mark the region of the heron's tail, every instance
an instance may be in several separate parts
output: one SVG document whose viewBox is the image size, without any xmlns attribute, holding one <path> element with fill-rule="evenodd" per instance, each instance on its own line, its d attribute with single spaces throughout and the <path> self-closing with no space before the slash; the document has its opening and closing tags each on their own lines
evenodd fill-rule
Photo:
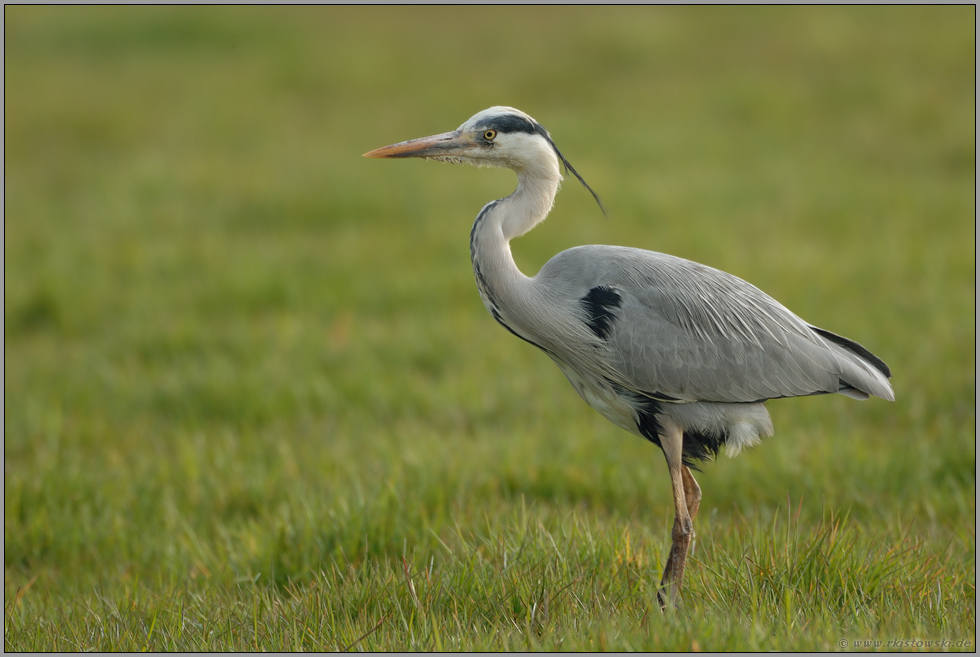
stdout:
<svg viewBox="0 0 980 657">
<path fill-rule="evenodd" d="M 891 370 L 882 360 L 858 343 L 820 328 L 810 326 L 810 328 L 826 341 L 828 345 L 840 358 L 842 370 L 840 377 L 840 393 L 856 399 L 866 399 L 871 395 L 890 401 L 895 401 L 894 392 L 888 380 L 891 376 Z"/>
</svg>

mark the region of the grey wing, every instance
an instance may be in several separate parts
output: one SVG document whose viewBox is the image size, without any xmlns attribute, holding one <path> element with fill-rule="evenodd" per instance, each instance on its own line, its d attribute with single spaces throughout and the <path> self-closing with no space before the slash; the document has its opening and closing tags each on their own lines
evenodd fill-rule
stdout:
<svg viewBox="0 0 980 657">
<path fill-rule="evenodd" d="M 774 398 L 840 392 L 859 399 L 872 395 L 893 400 L 887 365 L 856 343 L 811 326 L 757 288 L 731 274 L 679 258 L 641 250 L 612 247 L 585 247 L 599 250 L 572 255 L 575 260 L 583 256 L 591 261 L 593 281 L 618 293 L 620 305 L 610 308 L 608 333 L 601 347 L 610 366 L 624 378 L 620 383 L 638 391 L 680 401 L 751 402 Z"/>
</svg>

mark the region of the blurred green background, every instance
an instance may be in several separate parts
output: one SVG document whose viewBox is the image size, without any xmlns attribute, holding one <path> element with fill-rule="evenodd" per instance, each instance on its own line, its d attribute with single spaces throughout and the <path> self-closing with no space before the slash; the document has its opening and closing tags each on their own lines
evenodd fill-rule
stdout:
<svg viewBox="0 0 980 657">
<path fill-rule="evenodd" d="M 496 326 L 477 296 L 466 248 L 471 222 L 484 202 L 511 193 L 512 172 L 361 159 L 372 148 L 451 129 L 489 105 L 514 105 L 538 119 L 605 203 L 607 219 L 575 180 L 568 180 L 549 221 L 513 245 L 518 265 L 531 274 L 559 250 L 585 243 L 622 244 L 670 253 L 729 271 L 757 285 L 809 322 L 862 342 L 892 367 L 896 403 L 823 397 L 770 403 L 777 434 L 756 450 L 705 467 L 701 529 L 737 513 L 762 521 L 789 498 L 812 520 L 835 508 L 874 532 L 899 530 L 975 548 L 975 7 L 821 8 L 615 7 L 5 8 L 4 435 L 5 620 L 15 618 L 11 601 L 42 600 L 21 627 L 80 591 L 121 586 L 132 577 L 170 581 L 270 576 L 277 582 L 307 581 L 330 558 L 382 559 L 416 549 L 439 551 L 438 540 L 529 504 L 548 518 L 586 509 L 614 528 L 630 523 L 665 541 L 671 512 L 667 473 L 658 450 L 608 424 L 581 402 L 549 359 Z"/>
</svg>

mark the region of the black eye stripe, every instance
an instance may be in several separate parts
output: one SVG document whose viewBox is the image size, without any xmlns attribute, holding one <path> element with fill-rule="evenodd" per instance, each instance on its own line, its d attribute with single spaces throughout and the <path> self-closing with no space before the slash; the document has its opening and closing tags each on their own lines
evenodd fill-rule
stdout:
<svg viewBox="0 0 980 657">
<path fill-rule="evenodd" d="M 479 127 L 485 131 L 491 129 L 495 130 L 499 133 L 508 133 L 521 132 L 533 134 L 535 130 L 533 123 L 526 118 L 515 115 L 503 115 L 490 118 Z"/>
</svg>

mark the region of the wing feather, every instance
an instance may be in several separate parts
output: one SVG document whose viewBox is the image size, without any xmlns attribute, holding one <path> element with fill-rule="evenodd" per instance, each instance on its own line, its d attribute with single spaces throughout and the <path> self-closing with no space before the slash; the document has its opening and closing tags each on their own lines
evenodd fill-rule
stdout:
<svg viewBox="0 0 980 657">
<path fill-rule="evenodd" d="M 859 397 L 865 393 L 893 400 L 887 365 L 858 344 L 811 326 L 753 285 L 725 272 L 673 256 L 624 247 L 589 246 L 570 249 L 551 259 L 536 278 L 567 289 L 572 296 L 600 285 L 611 287 L 623 297 L 601 348 L 610 368 L 621 376 L 619 383 L 637 391 L 658 392 L 684 401 L 751 402 L 774 398 L 840 392 Z"/>
</svg>

